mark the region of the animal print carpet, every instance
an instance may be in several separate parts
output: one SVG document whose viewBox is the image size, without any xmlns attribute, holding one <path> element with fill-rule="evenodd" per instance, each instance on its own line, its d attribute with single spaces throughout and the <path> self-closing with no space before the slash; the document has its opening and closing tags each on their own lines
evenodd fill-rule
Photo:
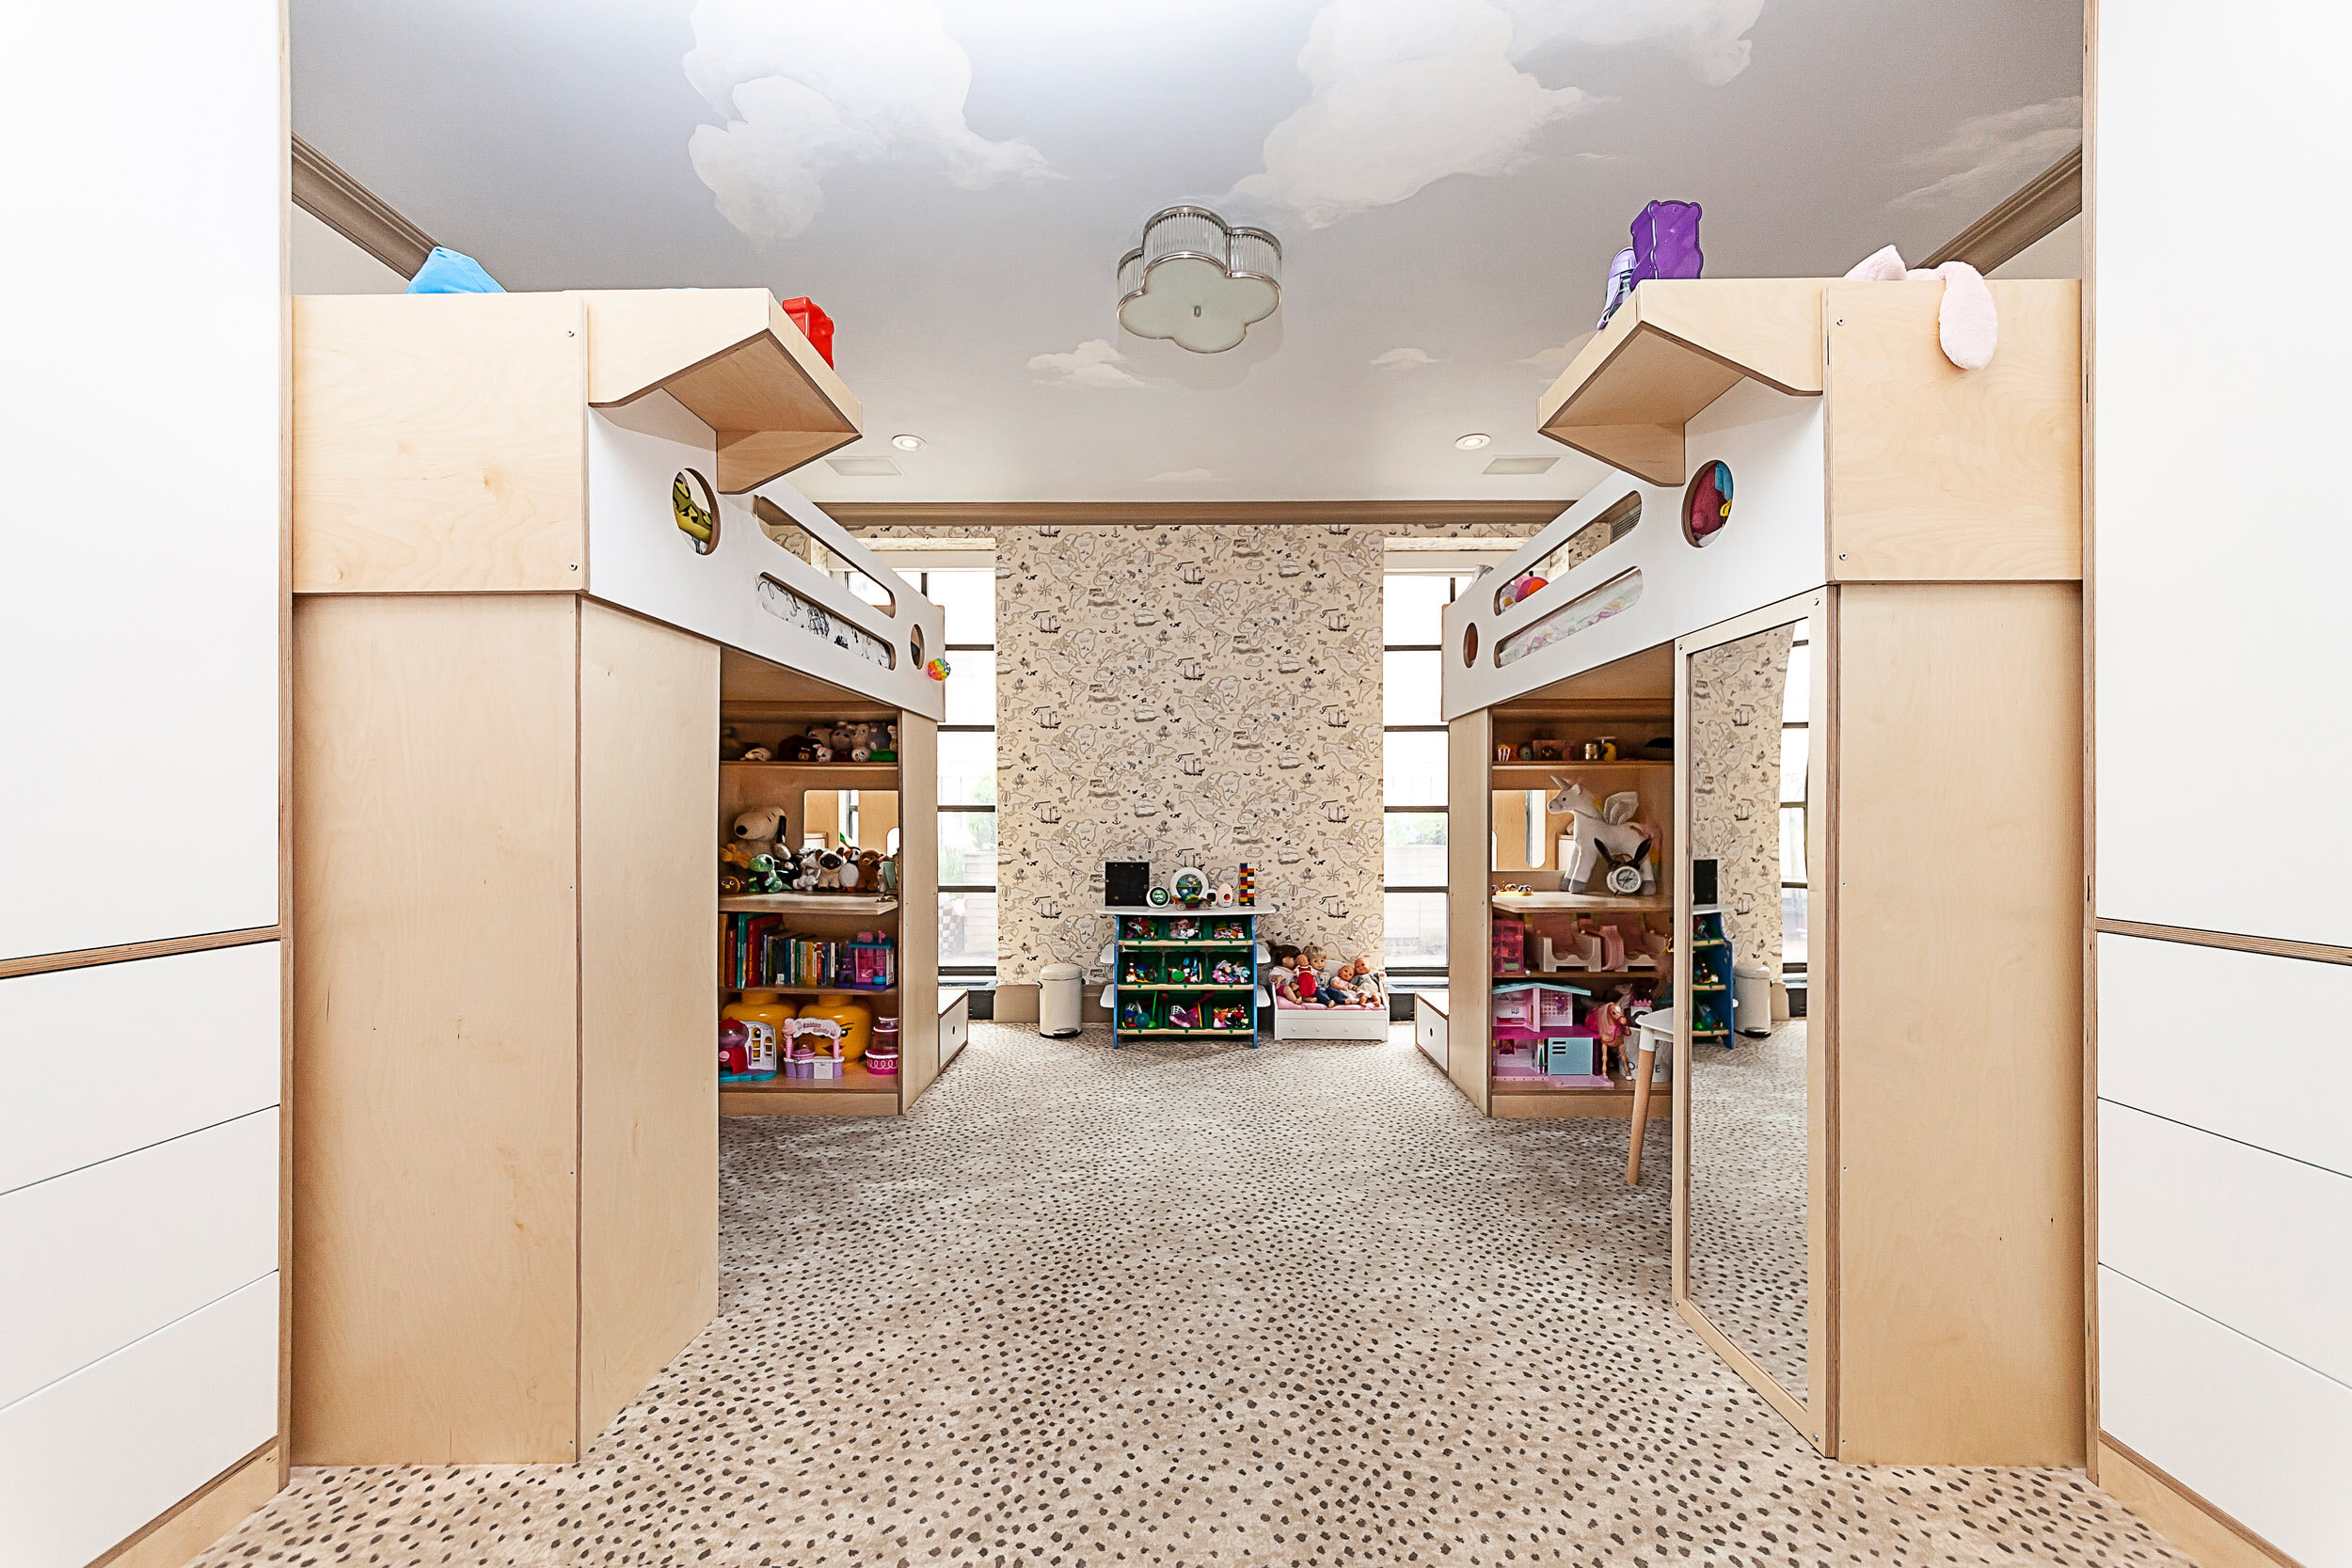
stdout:
<svg viewBox="0 0 2352 1568">
<path fill-rule="evenodd" d="M 728 1119 L 722 1133 L 723 1280 L 720 1316 L 574 1465 L 297 1469 L 292 1486 L 199 1560 L 202 1564 L 637 1564 L 984 1568 L 1265 1563 L 1875 1565 L 2178 1563 L 2156 1538 L 2076 1472 L 1845 1467 L 1821 1460 L 1667 1308 L 1667 1131 L 1655 1123 L 1643 1187 L 1625 1187 L 1623 1121 L 1486 1121 L 1395 1031 L 1387 1044 L 1150 1042 L 1114 1053 L 1097 1032 L 1069 1042 L 980 1022 L 962 1056 L 903 1119 Z"/>
<path fill-rule="evenodd" d="M 1808 1366 L 1806 1022 L 1791 1019 L 1762 1038 L 1738 1037 L 1732 1047 L 1695 1044 L 1691 1101 L 1691 1296 L 1712 1324 L 1800 1401 L 1806 1397 Z"/>
</svg>

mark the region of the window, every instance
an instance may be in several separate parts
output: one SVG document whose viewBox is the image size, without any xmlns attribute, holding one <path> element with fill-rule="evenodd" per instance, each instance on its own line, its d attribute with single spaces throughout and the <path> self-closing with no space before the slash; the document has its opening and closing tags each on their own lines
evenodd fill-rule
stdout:
<svg viewBox="0 0 2352 1568">
<path fill-rule="evenodd" d="M 1391 572 L 1384 576 L 1384 877 L 1385 963 L 1391 977 L 1406 985 L 1444 974 L 1446 966 L 1447 802 L 1447 731 L 1440 709 L 1440 617 L 1445 607 L 1474 579 L 1471 573 Z"/>
<path fill-rule="evenodd" d="M 1783 974 L 1791 977 L 1807 973 L 1809 869 L 1806 863 L 1809 741 L 1810 651 L 1802 624 L 1790 651 L 1784 695 L 1779 796 L 1781 894 L 1784 937 Z"/>
<path fill-rule="evenodd" d="M 958 568 L 916 573 L 918 589 L 946 611 L 946 655 L 950 667 L 939 739 L 939 970 L 943 984 L 991 985 L 996 974 L 997 943 L 994 574 L 991 568 Z"/>
</svg>

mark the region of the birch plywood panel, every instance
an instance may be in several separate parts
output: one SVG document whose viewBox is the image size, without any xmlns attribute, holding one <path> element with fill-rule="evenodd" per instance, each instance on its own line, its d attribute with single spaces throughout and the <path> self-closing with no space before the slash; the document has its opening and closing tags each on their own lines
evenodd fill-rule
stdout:
<svg viewBox="0 0 2352 1568">
<path fill-rule="evenodd" d="M 586 380 L 583 310 L 578 295 L 544 294 L 306 296 L 295 300 L 294 411 L 294 586 L 297 593 L 580 590 L 585 582 Z"/>
<path fill-rule="evenodd" d="M 577 984 L 576 601 L 568 596 L 422 596 L 300 598 L 295 612 L 295 1006 L 294 1450 L 297 1464 L 547 1462 L 576 1458 Z"/>
<path fill-rule="evenodd" d="M 901 1022 L 901 1099 L 910 1107 L 942 1069 L 938 1009 L 922 1002 L 936 995 L 938 988 L 938 727 L 932 721 L 913 712 L 900 712 L 901 908 L 897 919 L 899 934 L 899 1011 Z"/>
<path fill-rule="evenodd" d="M 1491 794 L 1488 759 L 1493 735 L 1492 710 L 1478 709 L 1449 723 L 1447 781 L 1448 784 L 1448 1074 L 1482 1113 L 1489 1109 L 1490 925 L 1489 885 Z"/>
<path fill-rule="evenodd" d="M 1830 578 L 1837 581 L 2079 579 L 2081 573 L 2081 373 L 2078 283 L 2069 280 L 1991 283 L 1999 320 L 1999 348 L 1988 368 L 1964 373 L 1942 355 L 1935 331 L 1941 282 L 1839 283 L 1826 295 Z"/>
<path fill-rule="evenodd" d="M 580 1390 L 581 1441 L 589 1442 L 710 1319 L 717 1304 L 717 1085 L 711 1048 L 717 1028 L 715 876 L 719 664 L 717 644 L 592 603 L 581 606 L 580 689 Z"/>
<path fill-rule="evenodd" d="M 2079 1464 L 2084 1462 L 2079 902 L 2079 595 L 2069 584 L 1846 587 L 1836 603 L 1836 982 L 1840 1409 L 1837 1456 L 1851 1463 Z"/>
</svg>

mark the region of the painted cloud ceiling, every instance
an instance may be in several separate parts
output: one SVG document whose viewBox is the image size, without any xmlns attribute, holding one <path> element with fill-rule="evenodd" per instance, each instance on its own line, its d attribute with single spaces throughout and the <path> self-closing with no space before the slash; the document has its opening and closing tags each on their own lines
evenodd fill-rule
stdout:
<svg viewBox="0 0 2352 1568">
<path fill-rule="evenodd" d="M 837 322 L 836 362 L 867 409 L 869 439 L 843 454 L 889 456 L 899 476 L 848 479 L 817 463 L 798 477 L 820 499 L 1574 498 L 1597 470 L 1534 434 L 1534 399 L 1593 325 L 1608 264 L 1646 199 L 1700 200 L 1710 276 L 1836 272 L 1884 242 L 1924 253 L 2074 145 L 2079 134 L 2080 5 L 2063 0 L 1197 0 L 1181 8 L 1117 0 L 294 0 L 295 128 L 446 244 L 473 252 L 511 288 L 758 285 L 817 298 Z M 1113 270 L 1151 212 L 1184 200 L 1273 230 L 1284 244 L 1283 307 L 1232 353 L 1204 357 L 1118 329 Z M 1485 476 L 1494 456 L 1559 455 L 1547 474 Z M 1486 451 L 1457 452 L 1454 436 L 1490 431 Z M 926 437 L 915 454 L 886 446 L 898 431 Z"/>
</svg>

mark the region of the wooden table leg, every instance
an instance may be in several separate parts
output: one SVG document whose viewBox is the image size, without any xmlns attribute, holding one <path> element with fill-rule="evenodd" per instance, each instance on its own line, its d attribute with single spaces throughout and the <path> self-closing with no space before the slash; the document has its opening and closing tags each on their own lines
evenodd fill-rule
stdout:
<svg viewBox="0 0 2352 1568">
<path fill-rule="evenodd" d="M 1626 1180 L 1628 1185 L 1639 1185 L 1642 1155 L 1645 1138 L 1654 1061 L 1654 1050 L 1645 1040 L 1639 1050 L 1637 1077 L 1635 1082 Z"/>
</svg>

